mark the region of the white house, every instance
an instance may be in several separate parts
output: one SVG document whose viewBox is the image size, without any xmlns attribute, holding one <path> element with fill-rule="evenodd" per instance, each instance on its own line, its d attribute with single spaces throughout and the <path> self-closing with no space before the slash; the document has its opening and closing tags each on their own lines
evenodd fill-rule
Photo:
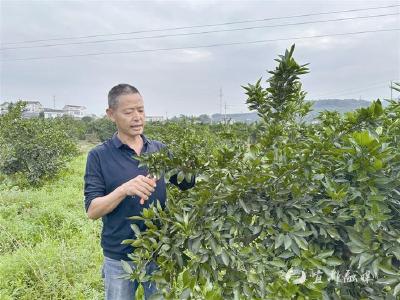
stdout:
<svg viewBox="0 0 400 300">
<path fill-rule="evenodd" d="M 164 119 L 164 117 L 162 116 L 145 116 L 145 120 L 146 122 L 150 122 L 163 121 Z"/>
<path fill-rule="evenodd" d="M 23 101 L 27 103 L 26 104 L 25 108 L 23 110 L 22 115 L 24 118 L 37 117 L 39 116 L 40 112 L 44 111 L 43 110 L 42 104 L 38 101 Z M 8 106 L 12 103 L 7 102 L 3 102 L 5 103 L 0 104 L 0 114 L 4 114 L 8 112 Z"/>
<path fill-rule="evenodd" d="M 44 116 L 44 118 L 50 118 L 63 117 L 61 116 L 65 115 L 65 111 L 63 110 L 58 109 L 44 108 L 43 112 Z"/>
<path fill-rule="evenodd" d="M 26 103 L 26 105 L 22 113 L 22 117 L 26 118 L 39 117 L 40 112 L 44 111 L 43 110 L 43 107 L 41 103 L 38 101 L 25 101 Z"/>
<path fill-rule="evenodd" d="M 85 116 L 86 114 L 86 107 L 84 106 L 69 105 L 65 105 L 63 109 L 65 112 L 65 114 L 71 116 L 75 118 L 81 118 Z"/>
<path fill-rule="evenodd" d="M 26 107 L 24 108 L 24 112 L 35 113 L 41 113 L 39 112 L 43 111 L 43 107 L 41 103 L 38 101 L 26 101 Z"/>
<path fill-rule="evenodd" d="M 43 114 L 45 118 L 52 118 L 61 117 L 65 115 L 80 119 L 86 115 L 86 106 L 69 105 L 65 105 L 63 109 L 43 108 L 42 104 L 38 101 L 25 101 L 26 105 L 22 113 L 22 117 L 27 118 L 35 117 L 39 117 L 40 113 L 44 113 Z M 8 112 L 8 107 L 10 103 L 9 102 L 5 102 L 0 105 L 0 115 Z"/>
</svg>

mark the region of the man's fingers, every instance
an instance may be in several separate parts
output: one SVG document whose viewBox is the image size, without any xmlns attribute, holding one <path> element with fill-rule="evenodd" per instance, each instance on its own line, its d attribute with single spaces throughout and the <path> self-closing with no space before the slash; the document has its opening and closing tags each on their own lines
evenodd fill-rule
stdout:
<svg viewBox="0 0 400 300">
<path fill-rule="evenodd" d="M 143 205 L 146 200 L 148 200 L 150 195 L 155 191 L 156 183 L 157 179 L 152 177 L 149 173 L 146 177 L 142 175 L 140 175 L 133 180 L 132 181 L 132 187 L 134 191 L 134 195 L 135 194 L 140 197 L 140 204 Z"/>
<path fill-rule="evenodd" d="M 155 191 L 155 188 L 153 184 L 149 184 L 148 182 L 143 180 L 143 181 L 138 182 L 138 187 L 140 187 L 143 192 L 143 189 L 145 189 L 145 190 L 150 192 L 151 193 Z"/>
<path fill-rule="evenodd" d="M 145 195 L 147 194 L 143 192 L 138 190 L 135 194 L 140 197 L 140 198 L 145 199 L 147 200 L 149 196 L 147 195 Z"/>
<path fill-rule="evenodd" d="M 146 187 L 138 185 L 137 188 L 138 192 L 138 196 L 142 197 L 140 198 L 145 198 L 145 199 L 151 195 L 151 191 L 149 191 Z"/>
<path fill-rule="evenodd" d="M 157 186 L 156 185 L 156 178 L 144 177 L 143 180 L 145 182 L 149 185 L 153 187 Z M 149 174 L 148 176 L 150 176 Z"/>
<path fill-rule="evenodd" d="M 143 181 L 139 184 L 138 184 L 137 188 L 140 192 L 139 197 L 140 195 L 140 204 L 143 205 L 145 201 L 146 201 L 150 198 L 149 197 L 154 190 L 154 188 Z"/>
</svg>

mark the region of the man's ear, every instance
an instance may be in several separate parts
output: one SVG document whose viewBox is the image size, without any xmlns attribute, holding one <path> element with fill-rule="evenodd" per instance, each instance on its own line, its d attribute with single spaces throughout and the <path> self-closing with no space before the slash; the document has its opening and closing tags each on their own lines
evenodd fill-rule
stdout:
<svg viewBox="0 0 400 300">
<path fill-rule="evenodd" d="M 115 122 L 114 113 L 114 112 L 111 108 L 107 108 L 106 111 L 106 113 L 109 119 L 113 122 Z"/>
</svg>

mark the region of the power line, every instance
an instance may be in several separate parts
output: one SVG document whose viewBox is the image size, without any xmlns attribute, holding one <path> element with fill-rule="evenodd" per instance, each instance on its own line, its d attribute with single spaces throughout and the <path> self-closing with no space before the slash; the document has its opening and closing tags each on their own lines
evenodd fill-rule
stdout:
<svg viewBox="0 0 400 300">
<path fill-rule="evenodd" d="M 188 29 L 219 26 L 238 24 L 267 21 L 276 20 L 297 18 L 331 14 L 363 11 L 399 7 L 400 3 L 395 5 L 382 6 L 374 7 L 357 9 L 343 10 L 333 11 L 314 13 L 295 15 L 289 16 L 276 17 L 272 17 L 260 19 L 246 20 L 219 23 L 196 25 L 164 28 L 144 30 L 125 32 L 102 34 L 89 35 L 70 37 L 63 37 L 44 39 L 29 40 L 25 41 L 21 41 L 2 43 L 3 45 L 18 44 L 53 41 L 59 40 L 78 39 L 91 38 L 108 36 L 123 35 L 128 35 L 133 34 L 166 31 Z"/>
<path fill-rule="evenodd" d="M 355 87 L 351 88 L 350 88 L 338 90 L 331 90 L 331 91 L 317 94 L 314 98 L 319 98 L 329 96 L 333 94 L 334 95 L 340 94 L 339 95 L 346 93 L 352 93 L 357 92 L 361 89 L 359 88 L 353 88 Z M 379 87 L 384 85 L 391 80 L 382 81 L 381 79 L 381 81 L 377 81 L 372 83 L 370 83 L 367 85 L 369 89 L 375 87 Z M 360 88 L 362 89 L 364 89 L 365 88 Z"/>
<path fill-rule="evenodd" d="M 252 44 L 274 42 L 279 41 L 296 40 L 318 38 L 337 36 L 353 35 L 369 33 L 399 31 L 400 28 L 392 28 L 390 29 L 370 30 L 354 32 L 340 33 L 320 35 L 309 36 L 272 39 L 252 41 L 240 42 L 221 43 L 213 44 L 192 46 L 180 47 L 163 48 L 149 49 L 135 50 L 123 51 L 103 52 L 80 54 L 68 55 L 64 55 L 45 57 L 40 57 L 20 58 L 5 60 L 1 60 L 1 62 L 22 61 L 47 59 L 64 58 L 78 57 L 97 56 L 101 55 L 124 54 L 140 53 L 151 52 L 168 51 L 179 50 L 183 50 L 201 48 L 210 48 L 215 47 L 237 45 Z"/>
<path fill-rule="evenodd" d="M 354 89 L 352 90 L 335 93 L 330 94 L 329 93 L 330 97 L 334 97 L 341 96 L 347 94 L 351 94 L 358 93 L 366 91 L 373 89 L 375 89 L 383 87 L 387 85 L 389 83 L 386 83 L 388 82 L 377 85 L 371 86 L 364 88 Z M 317 97 L 320 98 L 322 97 Z"/>
<path fill-rule="evenodd" d="M 123 38 L 103 40 L 91 41 L 86 41 L 52 44 L 38 45 L 28 46 L 10 47 L 0 48 L 0 50 L 24 49 L 33 48 L 44 48 L 58 46 L 89 44 L 120 41 L 135 40 L 152 39 L 170 37 L 186 36 L 208 34 L 213 33 L 228 32 L 249 30 L 265 28 L 282 27 L 288 26 L 309 24 L 322 23 L 341 21 L 360 19 L 366 19 L 389 16 L 398 15 L 400 13 L 389 13 L 391 14 L 386 14 L 363 16 L 342 18 L 334 19 L 322 20 L 308 21 L 292 23 L 281 24 L 267 25 L 238 28 L 225 29 L 206 31 L 186 33 L 181 33 L 162 35 Z"/>
</svg>

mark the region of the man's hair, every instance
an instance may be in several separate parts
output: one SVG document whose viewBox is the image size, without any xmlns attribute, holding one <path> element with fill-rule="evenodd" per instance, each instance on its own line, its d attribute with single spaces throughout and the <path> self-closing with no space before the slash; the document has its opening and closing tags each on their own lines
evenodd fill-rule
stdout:
<svg viewBox="0 0 400 300">
<path fill-rule="evenodd" d="M 118 104 L 118 97 L 122 95 L 133 94 L 140 94 L 140 93 L 137 88 L 128 84 L 118 84 L 111 89 L 108 94 L 108 104 L 109 108 L 116 108 Z"/>
</svg>

